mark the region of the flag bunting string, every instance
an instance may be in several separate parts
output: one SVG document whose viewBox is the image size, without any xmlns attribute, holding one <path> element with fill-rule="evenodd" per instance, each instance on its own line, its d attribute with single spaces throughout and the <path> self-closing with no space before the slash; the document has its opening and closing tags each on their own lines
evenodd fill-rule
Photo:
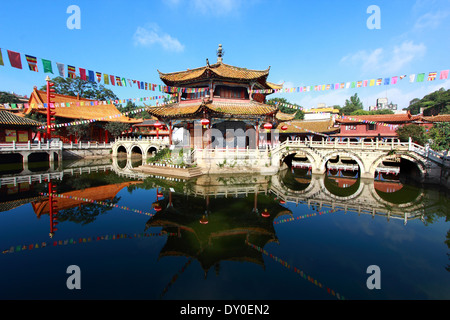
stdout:
<svg viewBox="0 0 450 320">
<path fill-rule="evenodd" d="M 249 246 L 258 251 L 273 259 L 275 261 L 279 263 L 286 268 L 293 271 L 298 274 L 304 279 L 312 283 L 318 287 L 324 289 L 330 294 L 335 297 L 339 300 L 345 300 L 345 298 L 337 292 L 334 290 L 326 286 L 316 279 L 311 276 L 307 274 L 299 268 L 293 267 L 285 261 L 272 254 L 268 252 L 264 249 L 251 243 L 247 240 L 244 242 Z"/>
</svg>

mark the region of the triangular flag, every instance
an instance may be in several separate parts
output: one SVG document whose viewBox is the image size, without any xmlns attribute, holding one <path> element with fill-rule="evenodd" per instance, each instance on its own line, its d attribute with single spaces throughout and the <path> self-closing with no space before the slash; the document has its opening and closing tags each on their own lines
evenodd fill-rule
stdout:
<svg viewBox="0 0 450 320">
<path fill-rule="evenodd" d="M 8 50 L 7 49 L 9 59 L 10 61 L 11 66 L 15 68 L 22 69 L 22 65 L 21 60 L 20 53 Z"/>
<path fill-rule="evenodd" d="M 53 74 L 52 68 L 51 61 L 45 59 L 41 59 L 43 64 L 44 72 L 45 73 L 51 73 Z"/>
</svg>

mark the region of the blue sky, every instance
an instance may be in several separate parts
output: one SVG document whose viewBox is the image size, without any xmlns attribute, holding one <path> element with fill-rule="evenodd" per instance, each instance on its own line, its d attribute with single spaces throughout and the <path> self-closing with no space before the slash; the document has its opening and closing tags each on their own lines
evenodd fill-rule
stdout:
<svg viewBox="0 0 450 320">
<path fill-rule="evenodd" d="M 430 72 L 450 69 L 450 0 L 341 0 L 294 1 L 272 0 L 196 0 L 110 1 L 42 0 L 38 4 L 34 1 L 15 0 L 1 3 L 0 16 L 0 45 L 5 65 L 0 67 L 0 90 L 29 96 L 34 86 L 43 86 L 46 75 L 42 70 L 41 58 L 51 60 L 56 77 L 56 61 L 81 68 L 162 85 L 157 72 L 173 72 L 204 66 L 207 57 L 211 63 L 217 61 L 216 52 L 219 43 L 223 45 L 225 63 L 241 67 L 262 70 L 270 67 L 269 81 L 292 87 L 354 81 Z M 377 97 L 386 97 L 404 109 L 413 98 L 419 98 L 441 87 L 450 89 L 450 80 L 437 80 L 430 82 L 414 83 L 404 80 L 396 85 L 361 88 L 352 88 L 329 91 L 272 94 L 268 97 L 285 97 L 288 101 L 310 108 L 320 103 L 343 105 L 346 99 L 356 92 L 367 109 L 376 102 Z M 157 92 L 140 90 L 136 88 L 108 86 L 122 99 L 146 97 L 160 94 Z M 71 15 L 66 9 L 71 5 L 79 5 L 81 29 L 69 29 L 66 24 Z M 380 8 L 380 29 L 369 29 L 366 24 L 371 15 L 366 9 L 372 4 Z M 20 70 L 10 67 L 6 49 L 21 53 L 24 69 Z M 24 54 L 37 56 L 39 72 L 28 71 Z"/>
</svg>

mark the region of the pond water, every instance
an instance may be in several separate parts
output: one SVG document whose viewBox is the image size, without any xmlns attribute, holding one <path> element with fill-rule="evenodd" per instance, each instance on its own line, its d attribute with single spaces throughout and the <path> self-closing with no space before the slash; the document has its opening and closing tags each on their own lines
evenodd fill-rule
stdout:
<svg viewBox="0 0 450 320">
<path fill-rule="evenodd" d="M 450 235 L 448 191 L 433 187 L 416 186 L 391 177 L 365 181 L 351 175 L 313 176 L 301 169 L 285 170 L 274 176 L 246 175 L 220 176 L 205 176 L 186 181 L 178 179 L 128 174 L 107 162 L 78 165 L 71 164 L 41 172 L 4 174 L 1 178 L 0 201 L 0 299 L 64 299 L 235 300 L 307 300 L 450 299 L 449 255 Z M 73 278 L 68 266 L 79 266 L 79 278 Z M 82 289 L 68 289 L 67 282 L 76 283 L 78 279 Z M 54 188 L 53 202 L 49 201 L 49 179 Z M 52 230 L 50 211 L 58 224 Z M 370 266 L 378 266 L 378 271 L 371 271 Z M 370 284 L 380 287 L 371 289 Z"/>
</svg>

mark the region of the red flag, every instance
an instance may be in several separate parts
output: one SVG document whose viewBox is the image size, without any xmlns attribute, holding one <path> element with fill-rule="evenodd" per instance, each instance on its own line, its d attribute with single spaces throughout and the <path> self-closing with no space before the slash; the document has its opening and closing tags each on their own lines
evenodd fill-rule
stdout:
<svg viewBox="0 0 450 320">
<path fill-rule="evenodd" d="M 87 77 L 86 79 L 86 69 L 80 68 L 79 67 L 80 74 L 80 78 L 85 81 L 86 81 Z"/>
<path fill-rule="evenodd" d="M 20 53 L 8 50 L 7 50 L 10 62 L 12 67 L 19 68 L 17 69 L 22 69 L 22 65 L 21 60 Z"/>
<path fill-rule="evenodd" d="M 113 75 L 110 75 L 110 81 L 112 85 L 115 85 L 115 79 Z"/>
</svg>

